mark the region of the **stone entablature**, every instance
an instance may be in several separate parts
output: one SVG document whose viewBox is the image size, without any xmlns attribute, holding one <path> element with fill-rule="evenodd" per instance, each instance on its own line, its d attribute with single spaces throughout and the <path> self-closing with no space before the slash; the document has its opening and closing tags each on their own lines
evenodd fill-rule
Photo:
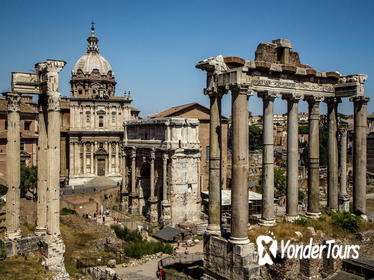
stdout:
<svg viewBox="0 0 374 280">
<path fill-rule="evenodd" d="M 124 122 L 124 134 L 122 194 L 122 209 L 133 214 L 144 215 L 151 222 L 174 226 L 179 223 L 190 222 L 196 223 L 200 222 L 200 212 L 201 206 L 199 174 L 201 152 L 198 137 L 198 120 L 194 119 L 174 118 L 162 118 L 158 119 L 131 121 Z"/>
<path fill-rule="evenodd" d="M 125 132 L 126 130 L 125 143 L 128 146 L 145 144 L 160 148 L 175 149 L 181 148 L 188 149 L 200 149 L 200 144 L 198 136 L 199 122 L 197 119 L 174 118 L 159 118 L 161 119 L 137 120 L 124 122 Z"/>
</svg>

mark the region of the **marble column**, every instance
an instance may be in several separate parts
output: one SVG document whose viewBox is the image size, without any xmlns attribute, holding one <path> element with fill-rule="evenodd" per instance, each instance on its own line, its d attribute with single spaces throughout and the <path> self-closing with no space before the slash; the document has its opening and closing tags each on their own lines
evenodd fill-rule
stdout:
<svg viewBox="0 0 374 280">
<path fill-rule="evenodd" d="M 91 169 L 90 173 L 93 175 L 94 175 L 94 144 L 92 141 L 90 144 L 91 153 L 90 157 L 91 155 L 90 165 Z"/>
<path fill-rule="evenodd" d="M 69 141 L 69 175 L 70 179 L 75 173 L 74 162 L 74 144 L 75 143 L 70 140 Z M 40 138 L 40 131 L 39 133 L 39 140 Z"/>
<path fill-rule="evenodd" d="M 291 222 L 298 219 L 298 152 L 298 103 L 301 97 L 294 94 L 288 94 L 281 97 L 287 100 L 287 164 L 287 192 L 286 211 L 286 215 L 285 220 Z"/>
<path fill-rule="evenodd" d="M 115 173 L 118 174 L 119 172 L 119 142 L 116 142 L 116 148 L 115 163 Z"/>
<path fill-rule="evenodd" d="M 60 169 L 60 93 L 56 91 L 47 92 L 48 102 L 48 126 L 47 130 L 48 138 L 48 176 L 47 199 L 48 206 L 47 209 L 47 232 L 51 235 L 56 236 L 60 235 L 59 219 L 60 215 L 59 214 L 60 209 L 59 205 L 60 189 L 60 183 L 59 179 Z"/>
<path fill-rule="evenodd" d="M 354 136 L 353 159 L 353 210 L 355 214 L 360 215 L 366 218 L 366 192 L 367 184 L 366 180 L 367 166 L 367 104 L 369 101 L 369 97 L 365 96 L 359 96 L 351 98 L 354 103 Z"/>
<path fill-rule="evenodd" d="M 38 121 L 39 125 L 38 138 L 38 162 L 37 169 L 38 167 L 37 194 L 37 225 L 35 231 L 35 235 L 42 235 L 46 234 L 47 228 L 47 215 L 46 211 L 47 207 L 47 191 L 48 169 L 48 162 L 46 159 L 48 158 L 47 133 L 47 117 L 44 112 L 46 109 L 45 99 L 45 95 L 40 95 L 38 107 L 39 107 Z"/>
<path fill-rule="evenodd" d="M 136 190 L 136 149 L 134 146 L 131 152 L 131 158 L 132 162 L 131 167 L 131 191 L 130 195 L 131 199 L 130 213 L 138 215 L 139 214 L 138 199 L 138 193 Z"/>
<path fill-rule="evenodd" d="M 210 99 L 210 124 L 209 147 L 209 201 L 208 222 L 207 233 L 220 236 L 221 234 L 221 148 L 222 144 L 221 137 L 221 102 L 222 96 L 220 92 L 217 91 L 206 93 Z"/>
<path fill-rule="evenodd" d="M 8 126 L 7 133 L 7 157 L 6 172 L 8 190 L 7 194 L 6 211 L 6 226 L 5 239 L 13 240 L 21 237 L 20 222 L 19 223 L 20 209 L 20 108 L 21 98 L 20 94 L 9 92 L 6 93 Z"/>
<path fill-rule="evenodd" d="M 338 154 L 337 131 L 337 107 L 340 102 L 340 98 L 331 97 L 333 98 L 326 98 L 326 101 L 328 109 L 328 198 L 327 205 L 329 209 L 338 210 Z"/>
<path fill-rule="evenodd" d="M 339 131 L 340 131 L 340 162 L 339 166 L 340 172 L 339 170 L 340 180 L 339 201 L 339 211 L 349 211 L 349 207 L 350 197 L 347 193 L 347 139 L 347 129 L 346 127 L 342 127 Z"/>
<path fill-rule="evenodd" d="M 231 227 L 230 242 L 236 244 L 245 244 L 249 243 L 248 234 L 248 168 L 248 158 L 249 154 L 248 149 L 249 145 L 248 126 L 248 96 L 252 94 L 251 89 L 244 85 L 240 85 L 231 87 L 232 97 L 232 178 L 231 205 L 232 212 L 231 215 Z"/>
<path fill-rule="evenodd" d="M 87 143 L 85 142 L 83 142 L 83 158 L 82 156 L 83 164 L 83 174 L 86 174 L 87 173 L 86 162 L 86 157 L 87 149 L 86 147 Z"/>
<path fill-rule="evenodd" d="M 108 142 L 108 173 L 111 174 L 112 172 L 112 142 Z"/>
<path fill-rule="evenodd" d="M 150 152 L 150 197 L 148 201 L 150 206 L 149 208 L 148 217 L 150 222 L 154 224 L 157 223 L 158 219 L 157 206 L 158 201 L 156 196 L 155 195 L 155 151 L 152 149 Z"/>
<path fill-rule="evenodd" d="M 262 216 L 260 220 L 260 224 L 264 226 L 275 226 L 274 195 L 274 146 L 273 123 L 273 106 L 275 98 L 280 94 L 266 92 L 264 93 L 259 93 L 258 96 L 263 99 L 263 152 L 262 175 Z"/>
<path fill-rule="evenodd" d="M 162 208 L 162 216 L 161 223 L 165 226 L 170 224 L 171 222 L 171 213 L 170 209 L 171 205 L 168 199 L 168 177 L 167 170 L 168 154 L 164 152 L 163 157 L 163 199 L 161 204 Z"/>
<path fill-rule="evenodd" d="M 129 208 L 128 201 L 128 194 L 129 196 L 128 186 L 127 182 L 128 182 L 127 174 L 127 170 L 126 161 L 127 160 L 125 147 L 123 145 L 122 150 L 122 174 L 121 193 L 121 199 L 122 211 L 128 211 L 128 206 Z"/>
<path fill-rule="evenodd" d="M 319 193 L 320 195 L 319 172 L 319 122 L 320 118 L 319 107 L 320 98 L 313 96 L 307 96 L 306 101 L 308 102 L 309 110 L 309 133 L 308 137 L 309 141 L 309 151 L 308 158 L 309 162 L 308 167 L 308 206 L 306 215 L 311 218 L 318 218 L 320 215 L 320 200 Z"/>
</svg>

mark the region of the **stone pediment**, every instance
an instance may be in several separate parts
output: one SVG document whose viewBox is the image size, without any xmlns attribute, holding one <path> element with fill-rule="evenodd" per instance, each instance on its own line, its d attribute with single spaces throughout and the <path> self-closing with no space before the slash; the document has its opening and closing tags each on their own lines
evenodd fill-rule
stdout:
<svg viewBox="0 0 374 280">
<path fill-rule="evenodd" d="M 108 155 L 108 152 L 103 148 L 98 148 L 98 149 L 95 153 L 95 155 Z"/>
</svg>

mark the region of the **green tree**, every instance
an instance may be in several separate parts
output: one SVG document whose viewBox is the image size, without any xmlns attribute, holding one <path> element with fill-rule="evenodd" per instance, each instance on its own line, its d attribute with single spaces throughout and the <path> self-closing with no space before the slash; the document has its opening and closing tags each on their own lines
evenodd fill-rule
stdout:
<svg viewBox="0 0 374 280">
<path fill-rule="evenodd" d="M 287 190 L 286 175 L 285 169 L 281 168 L 274 168 L 274 180 L 275 192 L 274 196 L 277 198 L 281 196 L 286 195 Z M 260 175 L 259 185 L 257 188 L 257 190 L 262 192 L 262 171 Z"/>
<path fill-rule="evenodd" d="M 319 148 L 320 160 L 319 162 L 321 167 L 323 167 L 327 166 L 328 154 L 328 130 L 326 124 L 322 124 L 324 125 L 320 126 L 319 133 Z M 307 165 L 309 162 L 308 153 L 309 155 L 309 144 L 307 144 L 303 151 L 302 156 L 304 163 Z"/>
<path fill-rule="evenodd" d="M 308 134 L 309 130 L 309 126 L 305 125 L 302 125 L 298 127 L 298 130 L 299 134 Z"/>
<path fill-rule="evenodd" d="M 259 127 L 255 125 L 250 125 L 249 128 L 249 150 L 253 150 L 262 149 L 262 129 Z"/>
<path fill-rule="evenodd" d="M 35 189 L 36 191 L 37 183 L 37 167 L 35 166 L 30 167 L 24 166 L 21 167 L 20 187 L 21 193 L 21 197 L 25 197 L 26 193 L 29 191 L 33 194 Z"/>
</svg>

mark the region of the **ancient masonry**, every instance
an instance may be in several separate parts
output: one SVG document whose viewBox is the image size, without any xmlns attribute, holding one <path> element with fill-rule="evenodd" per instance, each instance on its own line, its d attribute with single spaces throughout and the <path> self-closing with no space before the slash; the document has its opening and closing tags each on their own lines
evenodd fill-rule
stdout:
<svg viewBox="0 0 374 280">
<path fill-rule="evenodd" d="M 341 139 L 342 149 L 340 191 L 338 187 L 338 136 L 337 109 L 342 97 L 349 97 L 354 105 L 353 207 L 354 213 L 366 218 L 366 130 L 368 97 L 364 96 L 364 85 L 367 75 L 359 74 L 343 76 L 336 72 L 319 72 L 307 65 L 301 64 L 298 53 L 293 51 L 290 40 L 279 39 L 269 43 L 261 43 L 257 48 L 254 62 L 237 57 L 221 57 L 209 58 L 199 62 L 196 67 L 207 72 L 207 85 L 203 93 L 209 96 L 211 105 L 210 132 L 210 168 L 209 191 L 210 195 L 209 200 L 209 224 L 204 240 L 204 279 L 261 279 L 254 244 L 249 241 L 248 232 L 248 98 L 256 92 L 263 101 L 263 147 L 263 208 L 261 224 L 267 226 L 275 225 L 274 205 L 273 110 L 274 99 L 281 96 L 288 103 L 287 196 L 286 221 L 293 221 L 299 217 L 298 208 L 298 101 L 304 99 L 309 103 L 309 131 L 310 147 L 309 152 L 308 205 L 307 217 L 315 218 L 320 215 L 319 181 L 319 105 L 321 101 L 326 102 L 328 107 L 328 207 L 332 209 L 347 209 L 349 198 L 346 191 L 346 132 L 342 130 Z M 221 165 L 220 136 L 220 111 L 221 97 L 231 91 L 232 99 L 232 167 L 232 208 L 231 231 L 228 239 L 224 237 L 221 230 L 219 169 Z"/>
<path fill-rule="evenodd" d="M 60 147 L 60 94 L 58 90 L 58 74 L 66 63 L 58 60 L 46 60 L 35 65 L 35 73 L 12 73 L 12 91 L 4 93 L 7 99 L 8 111 L 7 176 L 8 190 L 6 208 L 6 225 L 5 242 L 7 249 L 7 255 L 16 255 L 22 249 L 20 244 L 28 243 L 24 241 L 31 237 L 22 237 L 19 225 L 20 217 L 20 125 L 20 106 L 21 94 L 37 94 L 39 107 L 38 172 L 37 226 L 34 235 L 38 237 L 46 268 L 55 272 L 55 279 L 70 279 L 64 267 L 64 257 L 65 247 L 60 233 L 59 220 L 59 199 Z"/>
<path fill-rule="evenodd" d="M 123 165 L 122 200 L 122 209 L 133 214 L 146 216 L 151 223 L 175 226 L 188 221 L 196 223 L 200 222 L 201 203 L 199 178 L 200 162 L 200 144 L 198 136 L 199 121 L 195 119 L 175 118 L 158 118 L 149 120 L 124 121 Z"/>
</svg>

